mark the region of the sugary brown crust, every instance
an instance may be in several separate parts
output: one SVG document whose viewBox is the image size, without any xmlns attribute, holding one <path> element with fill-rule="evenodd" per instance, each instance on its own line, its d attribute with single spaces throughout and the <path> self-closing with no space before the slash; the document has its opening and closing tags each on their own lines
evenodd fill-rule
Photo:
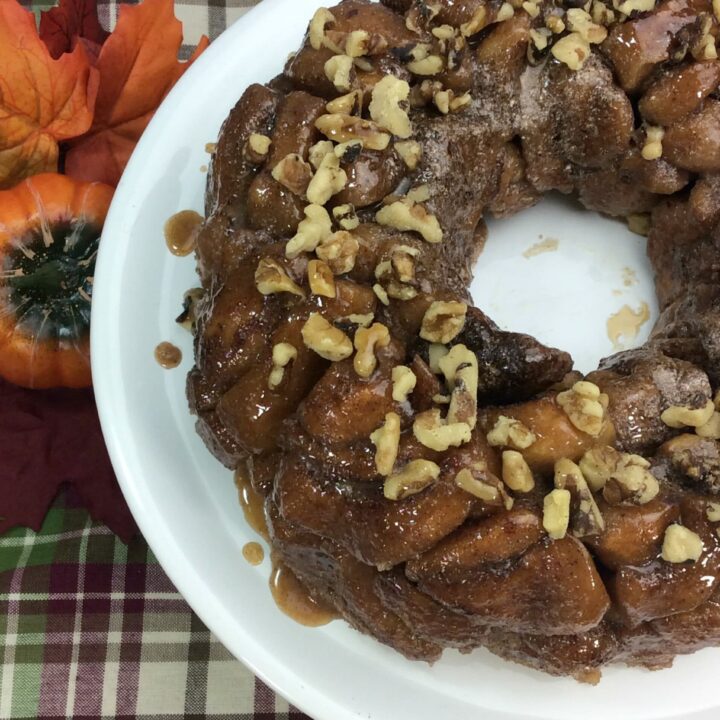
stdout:
<svg viewBox="0 0 720 720">
<path fill-rule="evenodd" d="M 423 0 L 346 1 L 316 15 L 301 49 L 271 84 L 250 86 L 226 120 L 213 159 L 197 256 L 204 295 L 193 311 L 196 325 L 196 366 L 188 377 L 188 397 L 200 434 L 216 457 L 229 467 L 247 466 L 266 501 L 274 550 L 315 596 L 333 604 L 351 624 L 412 658 L 435 660 L 446 646 L 466 651 L 479 647 L 545 672 L 596 682 L 599 668 L 612 660 L 654 668 L 667 666 L 675 655 L 720 643 L 720 504 L 720 418 L 711 401 L 720 379 L 720 107 L 715 15 L 709 0 L 636 0 L 578 3 Z M 646 347 L 607 358 L 586 379 L 572 373 L 571 357 L 524 335 L 502 331 L 470 304 L 467 288 L 485 236 L 484 216 L 519 213 L 549 190 L 571 193 L 586 207 L 649 229 L 648 253 L 656 271 L 661 316 Z M 352 136 L 351 127 L 364 144 L 335 147 Z"/>
</svg>

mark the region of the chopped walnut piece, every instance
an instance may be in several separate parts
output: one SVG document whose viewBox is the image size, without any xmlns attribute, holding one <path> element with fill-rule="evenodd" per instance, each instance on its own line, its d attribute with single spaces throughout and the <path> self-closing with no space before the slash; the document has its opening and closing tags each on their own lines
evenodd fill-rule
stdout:
<svg viewBox="0 0 720 720">
<path fill-rule="evenodd" d="M 514 447 L 520 449 L 526 449 L 532 445 L 537 439 L 536 435 L 520 421 L 514 418 L 501 415 L 497 418 L 494 426 L 487 435 L 487 441 L 492 447 L 503 446 Z"/>
<path fill-rule="evenodd" d="M 449 405 L 450 401 L 450 396 L 441 394 L 434 394 L 432 398 L 433 403 L 440 405 Z"/>
<path fill-rule="evenodd" d="M 374 319 L 374 313 L 366 313 L 364 314 L 351 314 L 341 319 L 343 319 L 360 327 L 369 327 L 372 323 Z"/>
<path fill-rule="evenodd" d="M 550 538 L 557 540 L 564 538 L 566 536 L 569 525 L 571 496 L 569 490 L 559 489 L 555 489 L 545 496 L 543 504 L 543 526 Z"/>
<path fill-rule="evenodd" d="M 273 366 L 268 379 L 268 386 L 271 390 L 275 388 L 282 382 L 284 375 L 286 366 L 293 360 L 297 358 L 297 349 L 291 344 L 286 342 L 282 342 L 274 345 L 272 353 L 272 358 Z"/>
<path fill-rule="evenodd" d="M 720 439 L 720 413 L 715 411 L 707 422 L 700 426 L 696 427 L 696 432 L 698 436 L 718 440 Z"/>
<path fill-rule="evenodd" d="M 377 367 L 376 349 L 387 347 L 390 341 L 390 334 L 388 328 L 384 325 L 380 323 L 375 323 L 369 328 L 359 328 L 355 334 L 354 345 L 357 352 L 354 358 L 353 365 L 356 373 L 362 378 L 366 378 L 370 377 Z"/>
<path fill-rule="evenodd" d="M 328 9 L 323 7 L 318 9 L 315 13 L 310 23 L 309 30 L 309 39 L 312 49 L 319 50 L 324 46 L 325 30 L 326 26 L 335 22 L 335 17 Z"/>
<path fill-rule="evenodd" d="M 708 502 L 706 510 L 706 515 L 707 519 L 711 522 L 720 522 L 720 503 Z"/>
<path fill-rule="evenodd" d="M 333 153 L 334 148 L 334 144 L 328 140 L 316 142 L 309 150 L 309 160 L 311 164 L 316 170 L 320 168 L 322 162 L 327 155 Z"/>
<path fill-rule="evenodd" d="M 334 153 L 339 160 L 344 163 L 352 163 L 357 159 L 363 150 L 364 144 L 362 140 L 356 140 L 358 139 L 344 142 L 337 145 L 334 149 Z"/>
<path fill-rule="evenodd" d="M 387 40 L 382 35 L 375 33 L 370 33 L 364 30 L 354 30 L 349 33 L 345 42 L 345 50 L 346 54 L 354 58 L 360 58 L 367 55 L 373 55 L 380 54 L 386 50 L 388 46 Z"/>
<path fill-rule="evenodd" d="M 624 0 L 624 2 L 618 4 L 617 8 L 619 12 L 625 15 L 629 15 L 634 12 L 650 12 L 655 8 L 656 0 Z"/>
<path fill-rule="evenodd" d="M 343 204 L 333 208 L 333 216 L 337 224 L 344 230 L 351 231 L 355 229 L 359 226 L 360 222 L 356 212 L 355 207 L 351 204 Z"/>
<path fill-rule="evenodd" d="M 697 428 L 703 426 L 712 418 L 715 408 L 713 401 L 708 400 L 705 406 L 696 409 L 682 406 L 672 406 L 668 408 L 661 413 L 661 419 L 664 424 L 672 428 L 693 427 Z"/>
<path fill-rule="evenodd" d="M 590 55 L 590 45 L 578 32 L 573 32 L 561 38 L 552 46 L 551 51 L 554 57 L 559 61 L 565 64 L 572 70 L 579 70 Z"/>
<path fill-rule="evenodd" d="M 438 451 L 446 451 L 450 446 L 457 447 L 468 442 L 471 437 L 471 428 L 465 423 L 448 423 L 441 418 L 439 409 L 435 408 L 416 415 L 413 427 L 413 432 L 417 440 L 426 447 Z"/>
<path fill-rule="evenodd" d="M 380 300 L 383 305 L 388 306 L 390 303 L 388 294 L 384 287 L 378 283 L 375 283 L 372 288 L 375 295 Z"/>
<path fill-rule="evenodd" d="M 585 478 L 577 464 L 566 458 L 562 458 L 555 463 L 554 474 L 554 482 L 557 489 L 568 490 L 572 496 L 573 514 L 573 534 L 577 537 L 584 537 L 597 534 L 603 531 L 605 527 L 604 520 Z"/>
<path fill-rule="evenodd" d="M 646 129 L 646 140 L 641 151 L 641 155 L 646 160 L 655 160 L 661 157 L 663 152 L 662 140 L 665 132 L 662 127 L 648 126 Z"/>
<path fill-rule="evenodd" d="M 345 114 L 347 115 L 360 114 L 363 106 L 363 92 L 359 88 L 348 93 L 338 97 L 328 102 L 326 106 L 327 112 L 331 114 Z"/>
<path fill-rule="evenodd" d="M 314 259 L 309 261 L 308 266 L 308 279 L 311 292 L 315 295 L 333 298 L 336 297 L 336 287 L 333 273 L 330 267 L 324 262 L 320 260 Z"/>
<path fill-rule="evenodd" d="M 407 64 L 408 70 L 415 75 L 422 76 L 434 76 L 440 74 L 445 68 L 445 61 L 440 55 L 430 55 L 423 59 L 412 61 Z"/>
<path fill-rule="evenodd" d="M 624 501 L 629 501 L 640 505 L 648 503 L 658 495 L 660 489 L 658 481 L 650 471 L 650 463 L 639 455 L 623 453 L 613 471 L 603 487 L 603 496 L 610 505 L 617 505 Z"/>
<path fill-rule="evenodd" d="M 316 128 L 329 139 L 339 143 L 358 139 L 363 141 L 365 147 L 370 150 L 383 150 L 388 147 L 391 135 L 382 131 L 376 123 L 343 113 L 334 113 L 320 116 L 315 123 Z"/>
<path fill-rule="evenodd" d="M 615 470 L 619 465 L 622 458 L 622 454 L 610 446 L 600 446 L 592 448 L 586 452 L 579 462 L 579 466 L 586 480 L 592 491 L 596 492 L 601 491 Z"/>
<path fill-rule="evenodd" d="M 522 454 L 513 450 L 507 450 L 502 453 L 502 477 L 504 482 L 511 490 L 522 493 L 527 493 L 533 490 L 535 486 L 535 482 L 532 472 Z"/>
<path fill-rule="evenodd" d="M 720 0 L 712 0 L 713 13 L 718 23 L 720 23 Z"/>
<path fill-rule="evenodd" d="M 399 471 L 389 476 L 385 481 L 383 490 L 385 498 L 392 500 L 400 500 L 420 492 L 436 482 L 440 474 L 440 467 L 432 461 L 417 458 L 409 463 Z"/>
<path fill-rule="evenodd" d="M 385 415 L 384 424 L 370 435 L 371 442 L 376 446 L 375 463 L 377 471 L 380 475 L 387 476 L 391 475 L 398 453 L 401 430 L 400 416 L 394 412 L 390 412 Z"/>
<path fill-rule="evenodd" d="M 449 353 L 449 349 L 445 345 L 438 343 L 431 343 L 428 347 L 428 356 L 429 360 L 428 365 L 430 368 L 432 373 L 437 374 L 441 374 L 440 364 L 440 360 Z"/>
<path fill-rule="evenodd" d="M 372 97 L 369 107 L 370 117 L 380 126 L 401 139 L 408 139 L 412 134 L 412 125 L 407 111 L 410 86 L 406 81 L 399 79 L 392 75 L 386 75 L 375 86 L 372 92 Z"/>
<path fill-rule="evenodd" d="M 593 22 L 608 27 L 613 24 L 616 20 L 615 12 L 600 0 L 593 0 L 591 11 Z"/>
<path fill-rule="evenodd" d="M 470 20 L 460 25 L 460 33 L 465 37 L 469 37 L 476 34 L 490 23 L 485 5 L 480 5 L 474 13 Z"/>
<path fill-rule="evenodd" d="M 303 252 L 311 252 L 315 250 L 319 243 L 332 233 L 332 223 L 326 209 L 320 205 L 309 205 L 304 209 L 305 219 L 300 222 L 296 235 L 287 243 L 285 253 L 287 258 L 294 259 Z"/>
<path fill-rule="evenodd" d="M 534 46 L 541 51 L 548 47 L 551 31 L 546 28 L 538 28 L 536 29 L 530 29 L 529 34 Z"/>
<path fill-rule="evenodd" d="M 471 429 L 475 428 L 477 419 L 478 365 L 477 356 L 463 344 L 459 344 L 452 347 L 449 353 L 439 360 L 439 366 L 445 376 L 448 386 L 452 389 L 447 418 L 447 423 L 456 423 L 460 422 L 468 424 Z"/>
<path fill-rule="evenodd" d="M 307 198 L 312 204 L 323 205 L 329 201 L 332 196 L 342 191 L 345 187 L 347 183 L 347 173 L 341 168 L 339 159 L 334 152 L 326 154 L 321 162 L 319 167 L 309 183 L 307 187 Z"/>
<path fill-rule="evenodd" d="M 569 8 L 566 13 L 566 23 L 569 30 L 576 32 L 586 41 L 591 44 L 597 44 L 601 43 L 606 39 L 608 32 L 604 26 L 596 24 L 589 13 L 581 8 Z"/>
<path fill-rule="evenodd" d="M 675 523 L 669 526 L 666 531 L 663 542 L 661 556 L 666 562 L 675 563 L 681 563 L 692 560 L 694 562 L 699 560 L 704 548 L 703 542 L 699 535 L 682 525 Z"/>
<path fill-rule="evenodd" d="M 464 468 L 458 472 L 455 478 L 455 484 L 464 491 L 490 505 L 502 505 L 508 510 L 512 508 L 514 503 L 513 498 L 508 495 L 499 479 L 488 474 L 485 468 Z"/>
<path fill-rule="evenodd" d="M 284 187 L 294 194 L 300 196 L 305 196 L 307 189 L 313 178 L 313 170 L 309 163 L 305 162 L 301 156 L 293 153 L 287 155 L 276 164 L 272 171 L 272 177 Z"/>
<path fill-rule="evenodd" d="M 608 396 L 601 393 L 597 385 L 586 381 L 579 381 L 574 384 L 572 388 L 557 395 L 557 402 L 563 408 L 571 423 L 579 430 L 597 438 L 602 430 L 605 419 L 605 410 L 607 406 Z"/>
<path fill-rule="evenodd" d="M 338 91 L 343 92 L 349 92 L 353 83 L 353 78 L 352 74 L 354 69 L 353 59 L 347 55 L 335 55 L 326 61 L 324 67 L 325 75 Z"/>
<path fill-rule="evenodd" d="M 246 154 L 249 160 L 255 164 L 261 164 L 266 158 L 269 152 L 272 142 L 270 138 L 264 135 L 257 133 L 252 133 L 247 140 L 246 150 Z"/>
<path fill-rule="evenodd" d="M 391 264 L 393 272 L 398 281 L 402 283 L 412 283 L 415 279 L 415 258 L 421 253 L 418 249 L 408 245 L 397 245 L 392 248 L 391 253 Z"/>
<path fill-rule="evenodd" d="M 532 19 L 539 17 L 540 11 L 537 2 L 526 0 L 528 1 L 522 2 L 521 6 Z"/>
<path fill-rule="evenodd" d="M 420 331 L 420 337 L 430 342 L 445 344 L 453 340 L 463 329 L 465 322 L 467 310 L 467 304 L 456 301 L 434 301 L 424 314 Z"/>
<path fill-rule="evenodd" d="M 422 156 L 422 149 L 419 143 L 415 141 L 403 141 L 401 142 L 396 142 L 394 146 L 399 155 L 410 170 L 415 170 L 419 164 Z"/>
<path fill-rule="evenodd" d="M 262 258 L 259 263 L 255 272 L 255 282 L 258 290 L 262 295 L 267 295 L 285 292 L 304 297 L 304 292 L 301 287 L 294 282 L 287 274 L 284 267 L 278 262 L 271 258 Z"/>
<path fill-rule="evenodd" d="M 375 217 L 378 224 L 402 231 L 411 231 L 418 232 L 428 243 L 438 243 L 442 241 L 443 232 L 436 217 L 427 211 L 423 205 L 415 204 L 410 201 L 397 201 L 385 206 L 378 211 Z"/>
<path fill-rule="evenodd" d="M 315 251 L 317 256 L 328 264 L 335 275 L 338 275 L 350 272 L 354 268 L 359 248 L 359 243 L 355 236 L 351 233 L 342 229 L 325 237 L 317 247 Z"/>
<path fill-rule="evenodd" d="M 515 11 L 513 5 L 509 2 L 503 2 L 496 16 L 495 21 L 496 23 L 500 23 L 510 19 L 514 16 Z"/>
<path fill-rule="evenodd" d="M 353 351 L 353 344 L 344 332 L 334 326 L 318 313 L 312 313 L 304 325 L 301 331 L 305 345 L 325 359 L 332 361 L 340 361 L 350 356 Z"/>
<path fill-rule="evenodd" d="M 545 23 L 547 28 L 554 34 L 559 34 L 563 32 L 566 28 L 564 21 L 559 16 L 555 15 L 551 15 L 546 18 Z"/>
<path fill-rule="evenodd" d="M 407 200 L 409 200 L 415 203 L 420 203 L 425 202 L 431 198 L 429 185 L 425 184 L 421 185 L 417 186 L 410 189 L 405 196 Z"/>
<path fill-rule="evenodd" d="M 391 376 L 393 384 L 392 397 L 395 402 L 405 403 L 417 384 L 417 378 L 414 372 L 408 366 L 397 366 L 393 368 Z"/>
</svg>

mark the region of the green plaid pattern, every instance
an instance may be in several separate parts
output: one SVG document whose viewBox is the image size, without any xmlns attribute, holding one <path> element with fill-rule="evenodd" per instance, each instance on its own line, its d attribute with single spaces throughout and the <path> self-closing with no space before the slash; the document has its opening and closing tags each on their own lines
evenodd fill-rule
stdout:
<svg viewBox="0 0 720 720">
<path fill-rule="evenodd" d="M 39 533 L 23 529 L 13 530 L 0 539 L 0 719 L 69 718 L 198 718 L 236 718 L 240 720 L 299 720 L 306 717 L 279 698 L 230 655 L 190 609 L 160 567 L 143 539 L 138 537 L 126 546 L 104 526 L 94 523 L 67 493 L 53 505 Z"/>
</svg>

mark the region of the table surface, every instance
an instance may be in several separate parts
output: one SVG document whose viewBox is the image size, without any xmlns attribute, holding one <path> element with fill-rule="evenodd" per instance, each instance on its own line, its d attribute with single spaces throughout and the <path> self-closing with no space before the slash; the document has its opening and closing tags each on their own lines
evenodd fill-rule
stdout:
<svg viewBox="0 0 720 720">
<path fill-rule="evenodd" d="M 39 532 L 15 528 L 0 539 L 0 719 L 71 718 L 219 718 L 246 720 L 301 720 L 307 717 L 278 697 L 232 656 L 194 614 L 167 577 L 143 539 L 137 536 L 127 546 L 102 525 L 92 521 L 73 491 L 66 491 L 56 500 Z M 185 24 L 186 50 L 206 34 L 213 39 L 259 0 L 176 0 L 176 14 Z M 101 23 L 111 30 L 117 15 L 117 2 L 99 0 Z M 37 12 L 55 3 L 24 0 L 24 4 Z"/>
</svg>

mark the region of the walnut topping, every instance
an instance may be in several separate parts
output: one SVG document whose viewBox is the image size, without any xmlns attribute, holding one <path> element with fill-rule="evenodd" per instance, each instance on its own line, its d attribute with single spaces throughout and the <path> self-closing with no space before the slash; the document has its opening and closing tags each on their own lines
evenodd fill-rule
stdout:
<svg viewBox="0 0 720 720">
<path fill-rule="evenodd" d="M 340 161 L 334 152 L 326 154 L 321 163 L 317 171 L 307 187 L 307 198 L 312 204 L 323 205 L 329 201 L 332 196 L 342 191 L 347 183 L 347 174 L 340 166 Z"/>
<path fill-rule="evenodd" d="M 433 102 L 437 108 L 441 113 L 446 115 L 452 112 L 457 112 L 471 103 L 472 99 L 471 93 L 467 92 L 457 97 L 452 89 L 443 89 L 435 92 L 433 96 Z"/>
<path fill-rule="evenodd" d="M 406 193 L 405 198 L 415 203 L 420 203 L 428 201 L 431 196 L 429 186 L 428 184 L 423 184 L 412 188 Z"/>
<path fill-rule="evenodd" d="M 569 459 L 563 458 L 555 463 L 554 483 L 557 489 L 568 490 L 571 495 L 573 508 L 573 534 L 577 537 L 584 537 L 597 534 L 603 531 L 605 527 L 604 520 L 597 505 L 590 489 L 579 467 Z"/>
<path fill-rule="evenodd" d="M 356 114 L 360 115 L 363 105 L 363 94 L 362 90 L 358 89 L 336 98 L 328 102 L 326 106 L 327 112 L 331 114 L 338 114 L 336 113 L 351 115 Z"/>
<path fill-rule="evenodd" d="M 358 139 L 344 142 L 337 145 L 334 149 L 334 153 L 339 160 L 344 163 L 352 163 L 357 159 L 363 150 L 364 144 L 362 140 L 356 140 Z"/>
<path fill-rule="evenodd" d="M 566 17 L 567 25 L 570 30 L 576 32 L 586 41 L 591 44 L 597 44 L 601 43 L 606 39 L 608 32 L 604 26 L 596 24 L 588 12 L 581 8 L 572 8 L 567 10 Z"/>
<path fill-rule="evenodd" d="M 397 366 L 393 368 L 391 377 L 393 384 L 392 397 L 395 402 L 403 403 L 407 401 L 408 397 L 415 387 L 417 382 L 417 378 L 414 372 L 408 366 Z"/>
<path fill-rule="evenodd" d="M 422 76 L 434 76 L 439 74 L 445 69 L 445 61 L 440 55 L 430 55 L 420 60 L 415 60 L 408 63 L 407 67 L 409 71 L 415 75 Z"/>
<path fill-rule="evenodd" d="M 319 50 L 324 46 L 325 32 L 326 26 L 335 22 L 335 17 L 328 9 L 323 7 L 316 11 L 311 21 L 309 29 L 309 39 L 312 49 Z"/>
<path fill-rule="evenodd" d="M 503 2 L 496 16 L 495 21 L 496 23 L 500 23 L 510 19 L 514 16 L 515 11 L 513 5 L 509 2 Z"/>
<path fill-rule="evenodd" d="M 412 203 L 412 201 L 397 201 L 385 206 L 378 211 L 375 218 L 378 224 L 402 231 L 411 231 L 418 232 L 428 243 L 438 243 L 442 241 L 443 232 L 436 217 L 427 211 L 423 205 Z"/>
<path fill-rule="evenodd" d="M 406 81 L 399 79 L 392 75 L 386 75 L 376 85 L 372 92 L 372 97 L 369 107 L 370 117 L 380 126 L 399 138 L 406 139 L 412 135 L 412 126 L 407 111 L 410 86 Z"/>
<path fill-rule="evenodd" d="M 590 54 L 590 44 L 577 32 L 573 32 L 557 40 L 550 51 L 556 59 L 565 64 L 572 70 L 579 70 L 584 64 Z"/>
<path fill-rule="evenodd" d="M 622 454 L 610 446 L 598 446 L 587 451 L 579 462 L 579 466 L 588 484 L 592 490 L 596 492 L 601 491 L 615 470 L 621 464 Z"/>
<path fill-rule="evenodd" d="M 441 374 L 440 365 L 440 360 L 449 353 L 449 349 L 445 345 L 438 343 L 431 343 L 428 347 L 428 356 L 429 360 L 428 365 L 430 368 L 432 373 L 437 374 Z"/>
<path fill-rule="evenodd" d="M 547 28 L 554 34 L 559 34 L 563 32 L 566 27 L 564 21 L 557 15 L 550 15 L 545 22 Z"/>
<path fill-rule="evenodd" d="M 570 421 L 578 430 L 594 437 L 598 437 L 603 427 L 608 399 L 607 395 L 601 393 L 597 385 L 586 381 L 575 382 L 572 389 L 558 393 L 557 400 L 558 404 L 563 408 Z"/>
<path fill-rule="evenodd" d="M 354 268 L 359 248 L 358 239 L 348 231 L 342 230 L 334 233 L 324 238 L 317 247 L 315 251 L 318 257 L 326 262 L 330 267 L 335 275 L 338 275 L 349 272 Z"/>
<path fill-rule="evenodd" d="M 340 330 L 332 325 L 321 315 L 317 313 L 312 313 L 304 325 L 301 332 L 305 345 L 325 359 L 332 361 L 340 361 L 350 356 L 353 351 L 353 345 L 349 338 Z"/>
<path fill-rule="evenodd" d="M 617 6 L 619 12 L 625 15 L 629 15 L 634 12 L 648 12 L 654 9 L 655 5 L 655 0 L 625 0 Z"/>
<path fill-rule="evenodd" d="M 351 314 L 342 319 L 357 325 L 361 327 L 369 327 L 372 323 L 374 319 L 374 313 L 367 313 L 363 314 Z"/>
<path fill-rule="evenodd" d="M 698 436 L 717 440 L 720 439 L 720 413 L 715 411 L 706 423 L 696 428 L 696 432 Z"/>
<path fill-rule="evenodd" d="M 413 427 L 413 432 L 417 440 L 426 447 L 438 451 L 446 451 L 450 446 L 457 447 L 469 441 L 471 437 L 471 429 L 465 422 L 449 423 L 441 418 L 439 409 L 435 408 L 416 415 Z"/>
<path fill-rule="evenodd" d="M 359 58 L 368 55 L 375 55 L 384 52 L 388 46 L 387 40 L 382 35 L 375 33 L 370 33 L 364 30 L 356 30 L 349 33 L 345 42 L 345 50 L 346 54 L 354 58 Z"/>
<path fill-rule="evenodd" d="M 390 135 L 382 131 L 376 123 L 343 113 L 334 113 L 320 116 L 315 123 L 316 128 L 329 139 L 339 143 L 358 139 L 362 140 L 366 148 L 372 150 L 386 150 L 390 140 Z"/>
<path fill-rule="evenodd" d="M 538 28 L 536 29 L 530 29 L 529 34 L 534 46 L 541 51 L 548 47 L 551 31 L 546 28 Z"/>
<path fill-rule="evenodd" d="M 420 492 L 436 482 L 440 474 L 440 467 L 432 461 L 418 459 L 410 462 L 400 471 L 389 476 L 384 483 L 384 497 L 390 500 L 400 500 Z"/>
<path fill-rule="evenodd" d="M 353 81 L 352 74 L 354 70 L 353 59 L 347 55 L 335 55 L 326 61 L 324 67 L 325 74 L 329 81 L 332 82 L 336 89 L 341 92 L 346 92 L 350 91 Z"/>
<path fill-rule="evenodd" d="M 313 177 L 313 169 L 300 155 L 292 153 L 285 156 L 272 170 L 272 177 L 284 187 L 294 194 L 300 196 L 304 196 Z"/>
<path fill-rule="evenodd" d="M 451 25 L 444 24 L 440 26 L 436 27 L 431 30 L 433 36 L 441 40 L 450 40 L 454 38 L 455 34 L 455 28 Z"/>
<path fill-rule="evenodd" d="M 463 329 L 465 322 L 467 310 L 466 304 L 456 301 L 434 301 L 425 312 L 420 331 L 420 337 L 431 342 L 445 344 L 454 339 Z"/>
<path fill-rule="evenodd" d="M 497 419 L 494 426 L 487 435 L 487 440 L 490 445 L 494 447 L 499 446 L 511 446 L 520 449 L 526 449 L 532 445 L 537 439 L 536 435 L 520 421 L 514 418 L 501 415 Z"/>
<path fill-rule="evenodd" d="M 681 428 L 687 426 L 696 428 L 704 426 L 712 417 L 715 410 L 714 403 L 709 399 L 705 405 L 698 409 L 682 406 L 671 406 L 661 413 L 661 419 L 664 424 L 672 428 Z"/>
<path fill-rule="evenodd" d="M 373 285 L 373 292 L 383 305 L 388 306 L 389 304 L 389 297 L 387 292 L 381 284 L 377 283 Z"/>
<path fill-rule="evenodd" d="M 513 450 L 507 450 L 502 453 L 502 476 L 505 483 L 511 490 L 522 493 L 526 493 L 532 491 L 535 486 L 534 478 L 531 470 L 521 453 Z"/>
<path fill-rule="evenodd" d="M 664 130 L 662 127 L 648 126 L 646 129 L 646 140 L 641 151 L 642 157 L 647 160 L 654 160 L 660 158 L 663 152 L 662 140 L 664 136 Z"/>
<path fill-rule="evenodd" d="M 400 418 L 398 414 L 394 412 L 390 412 L 385 415 L 385 420 L 383 425 L 371 434 L 370 439 L 376 448 L 375 459 L 376 469 L 380 475 L 386 476 L 391 475 L 398 453 L 401 430 Z"/>
<path fill-rule="evenodd" d="M 282 342 L 274 345 L 272 353 L 272 357 L 273 367 L 270 373 L 268 381 L 268 386 L 271 390 L 275 388 L 282 382 L 284 375 L 286 366 L 293 360 L 297 358 L 297 351 L 295 347 L 289 343 Z"/>
<path fill-rule="evenodd" d="M 706 515 L 707 519 L 711 522 L 720 522 L 720 503 L 708 502 L 706 510 Z"/>
<path fill-rule="evenodd" d="M 270 258 L 262 258 L 259 262 L 258 266 L 255 272 L 255 282 L 258 290 L 262 295 L 267 295 L 285 292 L 304 297 L 304 291 L 287 274 L 283 266 L 275 260 Z"/>
<path fill-rule="evenodd" d="M 375 370 L 377 365 L 377 360 L 375 352 L 376 348 L 386 348 L 390 341 L 390 334 L 387 327 L 380 323 L 375 323 L 369 328 L 359 328 L 355 334 L 354 345 L 357 352 L 354 359 L 353 364 L 355 370 L 358 375 L 363 378 L 369 378 Z"/>
<path fill-rule="evenodd" d="M 415 279 L 415 259 L 420 253 L 419 249 L 406 245 L 398 245 L 392 248 L 391 255 L 391 265 L 394 273 L 398 280 L 403 283 L 412 283 Z"/>
<path fill-rule="evenodd" d="M 716 20 L 720 23 L 720 0 L 714 0 L 712 1 L 713 13 L 714 15 Z"/>
<path fill-rule="evenodd" d="M 264 135 L 257 133 L 252 133 L 247 140 L 246 150 L 246 154 L 249 160 L 255 164 L 261 164 L 267 156 L 272 143 L 271 139 Z"/>
<path fill-rule="evenodd" d="M 613 471 L 603 487 L 603 496 L 610 505 L 617 505 L 624 501 L 629 501 L 641 505 L 649 502 L 659 494 L 659 483 L 649 469 L 650 463 L 639 455 L 623 453 Z"/>
<path fill-rule="evenodd" d="M 467 423 L 472 430 L 476 425 L 477 417 L 478 367 L 477 356 L 464 345 L 460 344 L 452 347 L 449 353 L 439 361 L 440 368 L 445 376 L 448 386 L 452 389 L 447 418 L 448 423 Z"/>
<path fill-rule="evenodd" d="M 411 170 L 415 170 L 419 164 L 422 156 L 422 149 L 418 142 L 414 141 L 405 141 L 401 142 L 396 142 L 394 146 L 396 150 L 406 165 Z"/>
<path fill-rule="evenodd" d="M 322 162 L 327 155 L 333 153 L 334 148 L 334 144 L 328 140 L 320 141 L 313 145 L 309 150 L 309 160 L 311 164 L 316 170 L 320 168 Z"/>
<path fill-rule="evenodd" d="M 309 261 L 308 266 L 308 279 L 311 292 L 316 295 L 333 298 L 336 297 L 336 287 L 334 277 L 331 268 L 324 262 L 320 260 L 314 259 Z"/>
<path fill-rule="evenodd" d="M 311 252 L 315 250 L 319 243 L 332 233 L 332 223 L 326 209 L 320 205 L 309 205 L 304 209 L 305 219 L 300 222 L 296 235 L 286 244 L 285 255 L 290 259 L 294 259 L 303 252 Z"/>
<path fill-rule="evenodd" d="M 521 6 L 532 19 L 539 17 L 540 11 L 537 1 L 526 0 L 528 1 L 522 2 Z"/>
<path fill-rule="evenodd" d="M 593 22 L 608 27 L 613 24 L 616 20 L 615 12 L 606 5 L 600 0 L 593 0 L 591 14 Z M 651 0 L 654 4 L 654 0 Z"/>
<path fill-rule="evenodd" d="M 555 489 L 545 496 L 543 504 L 543 526 L 550 538 L 558 540 L 566 536 L 569 524 L 571 496 L 569 490 L 559 489 Z"/>
<path fill-rule="evenodd" d="M 355 229 L 359 226 L 360 222 L 356 212 L 355 207 L 351 204 L 343 204 L 333 208 L 333 216 L 337 224 L 344 230 L 351 231 Z"/>
<path fill-rule="evenodd" d="M 465 37 L 469 37 L 477 33 L 489 24 L 489 20 L 487 10 L 484 5 L 480 5 L 468 22 L 461 24 L 460 29 L 461 34 Z"/>
<path fill-rule="evenodd" d="M 509 496 L 500 480 L 489 473 L 483 463 L 478 463 L 472 469 L 466 468 L 459 471 L 455 478 L 455 484 L 464 491 L 490 505 L 502 505 L 508 510 L 512 508 L 514 503 L 513 498 Z"/>
<path fill-rule="evenodd" d="M 700 558 L 704 548 L 703 542 L 698 534 L 679 524 L 675 523 L 670 525 L 666 530 L 663 542 L 661 556 L 666 562 L 675 563 L 682 563 L 691 560 L 695 562 Z"/>
</svg>

